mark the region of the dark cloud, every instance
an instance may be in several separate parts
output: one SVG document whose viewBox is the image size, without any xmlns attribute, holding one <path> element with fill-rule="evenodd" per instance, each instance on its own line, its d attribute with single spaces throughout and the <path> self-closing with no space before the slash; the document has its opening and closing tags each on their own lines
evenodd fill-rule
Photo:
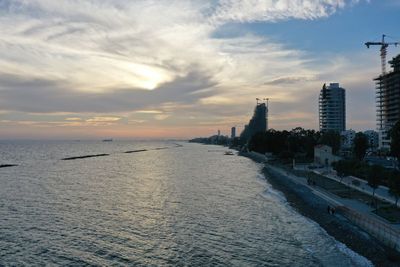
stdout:
<svg viewBox="0 0 400 267">
<path fill-rule="evenodd" d="M 64 112 L 79 113 L 107 113 L 131 111 L 153 107 L 166 103 L 183 103 L 188 104 L 197 102 L 200 98 L 212 96 L 215 92 L 211 90 L 204 90 L 215 85 L 210 76 L 205 74 L 200 71 L 195 70 L 183 77 L 179 77 L 172 81 L 161 85 L 155 90 L 132 89 L 132 88 L 119 89 L 104 93 L 91 93 L 72 90 L 62 82 L 37 79 L 25 79 L 17 76 L 9 75 L 0 75 L 0 105 L 2 110 L 10 110 L 23 112 L 44 113 Z"/>
</svg>

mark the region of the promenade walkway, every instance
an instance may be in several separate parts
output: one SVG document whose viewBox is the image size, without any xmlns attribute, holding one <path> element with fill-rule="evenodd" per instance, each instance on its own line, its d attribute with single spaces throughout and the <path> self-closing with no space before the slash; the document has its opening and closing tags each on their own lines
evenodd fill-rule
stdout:
<svg viewBox="0 0 400 267">
<path fill-rule="evenodd" d="M 317 186 L 309 185 L 306 177 L 297 176 L 279 167 L 268 165 L 268 168 L 274 172 L 284 176 L 290 179 L 295 183 L 309 188 L 312 192 L 314 194 L 325 200 L 337 209 L 343 215 L 365 230 L 384 242 L 388 245 L 399 250 L 400 248 L 400 225 L 396 224 L 391 224 L 376 214 L 372 213 L 373 208 L 357 200 L 342 198 Z"/>
<path fill-rule="evenodd" d="M 361 202 L 357 200 L 351 199 L 346 199 L 342 198 L 323 189 L 317 186 L 312 186 L 307 183 L 307 177 L 297 176 L 278 167 L 272 166 L 270 165 L 268 166 L 276 172 L 286 176 L 296 183 L 301 184 L 307 187 L 315 194 L 321 197 L 336 206 L 346 206 L 351 208 L 359 212 L 366 213 L 371 213 L 373 209 L 372 207 Z M 369 214 L 375 217 L 380 220 L 385 221 L 385 220 L 378 216 L 374 214 Z M 346 185 L 348 184 L 343 184 Z"/>
<path fill-rule="evenodd" d="M 370 206 L 360 201 L 353 199 L 343 198 L 328 191 L 316 185 L 309 185 L 306 177 L 296 175 L 285 169 L 270 164 L 266 164 L 268 168 L 279 175 L 286 177 L 295 183 L 305 187 L 309 188 L 312 193 L 325 200 L 337 209 L 338 212 L 366 231 L 380 240 L 389 246 L 394 248 L 400 252 L 400 225 L 392 224 L 372 212 L 373 208 Z M 261 162 L 267 162 L 267 158 L 263 155 L 255 152 L 249 152 L 251 157 Z M 343 180 L 342 183 L 347 186 L 346 182 L 351 184 L 353 186 L 352 180 Z M 334 175 L 327 176 L 323 173 L 321 174 L 327 177 L 327 178 L 337 180 Z M 368 185 L 360 183 L 360 188 L 363 189 Z"/>
<path fill-rule="evenodd" d="M 328 172 L 326 172 L 318 170 L 314 170 L 313 172 L 319 174 L 343 184 L 353 189 L 367 194 L 372 196 L 373 194 L 373 190 L 368 184 L 368 182 L 359 178 L 352 176 L 343 177 L 342 181 L 339 176 L 337 176 L 335 172 L 331 170 Z M 391 196 L 389 192 L 389 188 L 385 186 L 379 186 L 375 191 L 375 197 L 381 200 L 394 204 L 396 204 L 396 202 L 393 196 Z M 399 203 L 397 203 L 397 206 L 399 206 Z"/>
</svg>

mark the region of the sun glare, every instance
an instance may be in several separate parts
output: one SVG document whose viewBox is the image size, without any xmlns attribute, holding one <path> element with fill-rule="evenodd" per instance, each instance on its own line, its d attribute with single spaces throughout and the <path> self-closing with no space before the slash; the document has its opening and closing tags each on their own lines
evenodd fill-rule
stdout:
<svg viewBox="0 0 400 267">
<path fill-rule="evenodd" d="M 132 82 L 139 87 L 145 89 L 149 90 L 153 90 L 157 88 L 160 84 L 169 80 L 170 80 L 168 73 L 161 69 L 148 66 L 141 64 L 136 64 L 130 63 L 128 68 L 133 74 L 135 76 Z"/>
</svg>

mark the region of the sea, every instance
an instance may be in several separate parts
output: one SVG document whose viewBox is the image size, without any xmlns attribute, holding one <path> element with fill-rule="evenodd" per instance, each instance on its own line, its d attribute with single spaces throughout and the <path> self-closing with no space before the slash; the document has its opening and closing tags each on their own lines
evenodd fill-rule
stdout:
<svg viewBox="0 0 400 267">
<path fill-rule="evenodd" d="M 226 147 L 169 141 L 0 141 L 0 165 L 17 163 L 18 167 L 0 168 L 0 266 L 373 266 L 370 262 L 330 236 L 316 223 L 296 212 L 281 193 L 273 189 L 261 172 L 262 166 L 247 158 L 236 155 L 225 155 Z M 109 154 L 99 157 L 75 158 L 99 154 Z"/>
</svg>

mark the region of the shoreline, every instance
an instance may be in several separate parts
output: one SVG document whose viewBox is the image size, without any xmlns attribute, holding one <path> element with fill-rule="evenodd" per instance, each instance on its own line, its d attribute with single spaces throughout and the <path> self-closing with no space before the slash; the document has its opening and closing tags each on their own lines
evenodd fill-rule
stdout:
<svg viewBox="0 0 400 267">
<path fill-rule="evenodd" d="M 326 211 L 329 204 L 325 199 L 316 195 L 308 188 L 302 185 L 296 184 L 289 178 L 282 174 L 277 173 L 270 169 L 267 163 L 262 170 L 264 177 L 273 188 L 283 193 L 290 206 L 291 206 L 299 213 L 315 222 L 327 232 L 331 236 L 336 240 L 346 245 L 348 248 L 370 260 L 376 266 L 400 266 L 400 260 L 392 261 L 395 254 L 393 250 L 383 244 L 351 222 L 343 216 L 337 213 L 333 216 Z M 258 162 L 260 161 L 250 155 L 239 154 Z"/>
</svg>

